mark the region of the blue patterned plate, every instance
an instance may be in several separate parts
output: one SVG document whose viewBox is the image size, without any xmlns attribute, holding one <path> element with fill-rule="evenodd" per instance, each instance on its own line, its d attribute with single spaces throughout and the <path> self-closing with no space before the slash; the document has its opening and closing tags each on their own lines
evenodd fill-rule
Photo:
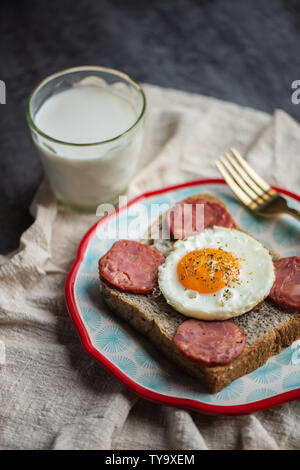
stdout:
<svg viewBox="0 0 300 470">
<path fill-rule="evenodd" d="M 261 410 L 300 397 L 300 340 L 270 359 L 263 367 L 233 382 L 219 393 L 209 395 L 196 380 L 182 373 L 159 353 L 146 339 L 112 314 L 102 301 L 99 290 L 98 267 L 98 260 L 118 238 L 113 238 L 117 223 L 119 227 L 127 227 L 140 212 L 139 204 L 143 204 L 144 215 L 131 233 L 133 239 L 140 239 L 148 227 L 148 217 L 153 204 L 171 204 L 193 194 L 204 192 L 216 195 L 227 204 L 231 214 L 240 225 L 259 239 L 266 245 L 285 256 L 300 255 L 300 237 L 299 222 L 287 216 L 271 219 L 255 217 L 242 207 L 222 180 L 201 180 L 145 194 L 123 207 L 100 220 L 85 236 L 80 245 L 77 258 L 69 274 L 66 284 L 66 299 L 69 311 L 79 333 L 85 349 L 109 371 L 136 393 L 152 401 L 214 414 L 240 414 Z M 300 210 L 300 197 L 289 192 L 276 188 L 279 192 L 283 193 L 292 207 Z"/>
</svg>

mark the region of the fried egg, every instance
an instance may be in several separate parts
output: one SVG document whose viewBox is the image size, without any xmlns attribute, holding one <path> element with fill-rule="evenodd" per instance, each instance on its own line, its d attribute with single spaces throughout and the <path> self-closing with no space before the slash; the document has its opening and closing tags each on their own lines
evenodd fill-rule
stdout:
<svg viewBox="0 0 300 470">
<path fill-rule="evenodd" d="M 207 229 L 199 234 L 176 242 L 172 250 L 158 270 L 159 287 L 167 302 L 175 309 L 186 316 L 204 320 L 223 320 L 244 314 L 252 309 L 268 296 L 275 279 L 274 267 L 270 253 L 261 243 L 245 233 L 238 230 L 218 227 Z"/>
</svg>

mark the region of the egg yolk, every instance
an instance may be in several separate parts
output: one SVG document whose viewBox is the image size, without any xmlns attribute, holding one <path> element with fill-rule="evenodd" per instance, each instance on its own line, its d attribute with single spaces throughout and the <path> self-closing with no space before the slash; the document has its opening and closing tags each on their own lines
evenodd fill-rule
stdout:
<svg viewBox="0 0 300 470">
<path fill-rule="evenodd" d="M 196 291 L 202 294 L 214 293 L 229 285 L 233 281 L 237 280 L 239 273 L 239 266 L 238 259 L 231 254 L 219 248 L 207 248 L 193 251 L 187 254 L 178 262 L 177 269 L 178 278 L 181 284 L 187 289 Z"/>
</svg>

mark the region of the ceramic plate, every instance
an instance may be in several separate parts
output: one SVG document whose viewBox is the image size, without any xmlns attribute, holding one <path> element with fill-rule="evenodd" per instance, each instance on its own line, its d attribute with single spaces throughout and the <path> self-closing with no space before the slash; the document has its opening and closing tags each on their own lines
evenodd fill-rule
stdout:
<svg viewBox="0 0 300 470">
<path fill-rule="evenodd" d="M 140 239 L 148 228 L 151 204 L 172 204 L 193 194 L 204 192 L 216 195 L 227 204 L 231 214 L 242 227 L 253 234 L 267 246 L 277 251 L 283 256 L 300 255 L 300 229 L 299 222 L 291 217 L 284 215 L 278 218 L 270 219 L 255 217 L 242 207 L 222 180 L 201 180 L 167 188 L 142 195 L 123 207 L 103 218 L 85 235 L 79 247 L 77 258 L 69 274 L 66 284 L 66 300 L 69 311 L 79 333 L 84 348 L 112 374 L 132 390 L 143 397 L 159 403 L 187 408 L 213 414 L 241 414 L 261 410 L 300 397 L 300 342 L 294 344 L 269 360 L 263 367 L 233 382 L 219 393 L 209 395 L 196 380 L 181 372 L 167 360 L 143 337 L 109 311 L 102 301 L 99 289 L 98 268 L 98 260 L 118 238 L 115 233 L 116 225 L 120 228 L 131 226 L 130 236 L 120 238 Z M 300 210 L 300 197 L 282 189 L 274 188 L 285 195 L 291 207 Z M 145 212 L 136 225 L 135 222 L 141 202 Z"/>
</svg>

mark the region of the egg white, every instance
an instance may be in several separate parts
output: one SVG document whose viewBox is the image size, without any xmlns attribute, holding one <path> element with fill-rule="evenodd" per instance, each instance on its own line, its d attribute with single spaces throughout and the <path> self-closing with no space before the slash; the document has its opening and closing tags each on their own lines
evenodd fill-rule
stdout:
<svg viewBox="0 0 300 470">
<path fill-rule="evenodd" d="M 268 296 L 275 279 L 274 267 L 270 253 L 263 245 L 252 237 L 238 230 L 218 227 L 207 229 L 195 236 L 183 240 L 179 240 L 173 245 L 173 249 L 166 259 L 164 264 L 160 266 L 158 271 L 159 287 L 167 302 L 175 309 L 186 316 L 204 320 L 224 320 L 244 314 L 252 309 Z M 224 288 L 212 294 L 201 294 L 194 290 L 188 290 L 180 283 L 177 273 L 177 265 L 183 256 L 195 250 L 206 248 L 220 248 L 238 258 L 240 272 L 237 280 Z"/>
</svg>

